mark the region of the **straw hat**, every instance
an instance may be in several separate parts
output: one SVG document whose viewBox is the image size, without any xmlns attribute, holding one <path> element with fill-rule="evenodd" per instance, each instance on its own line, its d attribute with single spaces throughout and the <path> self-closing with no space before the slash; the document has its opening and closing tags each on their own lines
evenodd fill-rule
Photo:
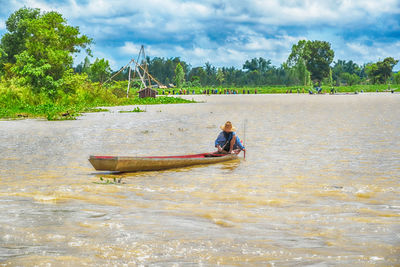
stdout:
<svg viewBox="0 0 400 267">
<path fill-rule="evenodd" d="M 232 132 L 236 131 L 236 129 L 232 124 L 230 121 L 227 121 L 225 124 L 220 126 L 221 130 L 228 132 Z"/>
</svg>

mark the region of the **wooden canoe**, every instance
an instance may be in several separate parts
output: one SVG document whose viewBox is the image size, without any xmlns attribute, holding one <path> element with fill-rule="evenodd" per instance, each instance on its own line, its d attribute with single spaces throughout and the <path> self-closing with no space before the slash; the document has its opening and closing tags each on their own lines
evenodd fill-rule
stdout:
<svg viewBox="0 0 400 267">
<path fill-rule="evenodd" d="M 183 167 L 202 164 L 209 164 L 216 163 L 238 159 L 237 154 L 222 154 L 204 153 L 200 154 L 177 156 L 162 156 L 150 157 L 106 156 L 90 156 L 89 160 L 93 167 L 98 171 L 113 171 L 124 172 L 147 171 L 163 170 L 166 169 Z"/>
</svg>

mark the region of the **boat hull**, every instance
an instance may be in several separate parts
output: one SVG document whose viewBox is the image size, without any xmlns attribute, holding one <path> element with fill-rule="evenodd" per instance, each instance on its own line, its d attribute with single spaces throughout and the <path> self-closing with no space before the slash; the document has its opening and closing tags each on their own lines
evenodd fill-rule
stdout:
<svg viewBox="0 0 400 267">
<path fill-rule="evenodd" d="M 166 169 L 177 168 L 205 164 L 210 164 L 239 159 L 236 154 L 219 155 L 208 153 L 201 154 L 180 156 L 158 157 L 136 157 L 104 156 L 90 156 L 89 160 L 93 167 L 98 171 L 113 171 L 124 172 L 147 171 L 165 170 Z"/>
</svg>

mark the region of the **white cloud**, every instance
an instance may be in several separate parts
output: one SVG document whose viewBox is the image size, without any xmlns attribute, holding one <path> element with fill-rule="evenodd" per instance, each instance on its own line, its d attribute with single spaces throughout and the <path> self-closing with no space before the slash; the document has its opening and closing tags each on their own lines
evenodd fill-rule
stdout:
<svg viewBox="0 0 400 267">
<path fill-rule="evenodd" d="M 241 68 L 244 62 L 249 59 L 256 57 L 263 57 L 267 59 L 271 59 L 272 63 L 279 66 L 282 62 L 286 60 L 291 50 L 292 44 L 303 38 L 299 37 L 291 37 L 286 35 L 275 38 L 266 38 L 253 32 L 251 38 L 240 38 L 234 39 L 229 42 L 222 44 L 217 43 L 204 36 L 199 36 L 194 40 L 192 48 L 185 48 L 180 45 L 161 45 L 155 46 L 151 45 L 145 47 L 146 54 L 152 57 L 172 57 L 177 56 L 189 63 L 194 67 L 201 66 L 208 62 L 217 67 L 230 66 Z M 138 55 L 141 45 L 130 42 L 126 42 L 119 49 L 121 55 L 126 56 L 126 58 Z"/>
<path fill-rule="evenodd" d="M 352 53 L 354 56 L 354 54 L 358 54 L 359 56 L 366 57 L 370 52 L 370 51 L 369 47 L 358 42 L 353 42 L 351 43 L 347 43 L 346 45 Z"/>
<path fill-rule="evenodd" d="M 344 25 L 344 24 L 360 22 L 364 23 L 385 13 L 394 14 L 398 14 L 400 9 L 399 4 L 397 0 L 386 0 L 376 1 L 354 0 L 350 1 L 346 0 L 310 1 L 284 1 L 272 0 L 268 1 L 258 0 L 254 0 L 250 6 L 247 1 L 243 1 L 241 5 L 249 6 L 250 12 L 263 23 L 278 25 L 294 25 L 298 23 L 309 25 L 314 24 L 319 24 Z"/>
<path fill-rule="evenodd" d="M 194 66 L 202 65 L 208 61 L 216 66 L 230 66 L 241 67 L 245 60 L 260 56 L 272 60 L 273 65 L 279 65 L 286 60 L 292 45 L 301 39 L 324 40 L 331 42 L 336 54 L 335 59 L 356 59 L 361 63 L 377 59 L 385 54 L 392 56 L 400 54 L 398 42 L 385 44 L 378 40 L 372 40 L 373 45 L 369 45 L 371 37 L 364 34 L 363 29 L 377 29 L 378 24 L 384 29 L 399 29 L 399 21 L 394 18 L 400 13 L 400 2 L 396 0 L 367 1 L 363 0 L 328 0 L 324 1 L 312 0 L 221 0 L 186 1 L 176 0 L 138 0 L 134 1 L 122 0 L 89 0 L 85 1 L 75 0 L 58 1 L 42 0 L 10 0 L 8 6 L 10 13 L 23 6 L 39 8 L 45 11 L 55 10 L 64 15 L 70 25 L 79 26 L 83 33 L 94 39 L 96 45 L 92 47 L 93 52 L 103 56 L 118 65 L 123 65 L 133 56 L 137 56 L 141 44 L 146 45 L 146 52 L 151 57 L 173 57 L 178 56 Z M 365 40 L 360 37 L 344 36 L 347 30 L 357 29 L 361 35 L 366 35 Z M 4 27 L 5 17 L 0 17 L 0 32 Z M 387 24 L 389 20 L 382 20 L 383 16 L 390 17 L 390 28 Z"/>
<path fill-rule="evenodd" d="M 0 30 L 5 30 L 6 29 L 6 25 L 4 20 L 0 19 Z"/>
<path fill-rule="evenodd" d="M 368 46 L 360 43 L 354 42 L 347 43 L 344 47 L 348 48 L 345 54 L 352 56 L 348 60 L 352 59 L 352 60 L 361 64 L 370 62 L 374 62 L 382 60 L 387 57 L 394 57 L 395 59 L 399 59 L 400 51 L 400 41 L 390 44 L 378 42 L 374 42 L 373 44 Z M 396 68 L 399 69 L 400 65 Z"/>
<path fill-rule="evenodd" d="M 137 55 L 139 53 L 141 46 L 142 45 L 138 45 L 131 42 L 126 42 L 125 41 L 124 46 L 120 47 L 119 49 L 121 53 L 121 54 L 129 56 L 130 55 Z"/>
</svg>

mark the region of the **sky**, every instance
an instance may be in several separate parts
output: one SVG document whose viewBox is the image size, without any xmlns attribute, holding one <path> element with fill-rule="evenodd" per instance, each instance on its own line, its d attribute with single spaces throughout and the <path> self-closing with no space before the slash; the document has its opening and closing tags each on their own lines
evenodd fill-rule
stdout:
<svg viewBox="0 0 400 267">
<path fill-rule="evenodd" d="M 24 6 L 35 8 L 39 8 L 43 11 L 56 11 L 62 14 L 70 26 L 78 26 L 81 32 L 94 40 L 92 63 L 96 57 L 108 59 L 114 71 L 127 64 L 131 58 L 137 58 L 141 45 L 144 45 L 146 56 L 168 58 L 179 57 L 193 67 L 203 66 L 207 62 L 217 67 L 233 67 L 241 69 L 245 61 L 257 57 L 269 58 L 274 66 L 280 66 L 287 58 L 291 51 L 291 47 L 300 40 L 320 40 L 329 42 L 335 53 L 334 61 L 341 60 L 352 60 L 358 64 L 380 61 L 390 56 L 400 60 L 400 0 L 232 0 L 83 0 L 0 0 L 0 35 L 6 33 L 5 21 L 15 11 Z M 80 54 L 75 57 L 75 64 L 80 63 L 86 55 Z M 400 70 L 400 63 L 393 69 Z"/>
</svg>

